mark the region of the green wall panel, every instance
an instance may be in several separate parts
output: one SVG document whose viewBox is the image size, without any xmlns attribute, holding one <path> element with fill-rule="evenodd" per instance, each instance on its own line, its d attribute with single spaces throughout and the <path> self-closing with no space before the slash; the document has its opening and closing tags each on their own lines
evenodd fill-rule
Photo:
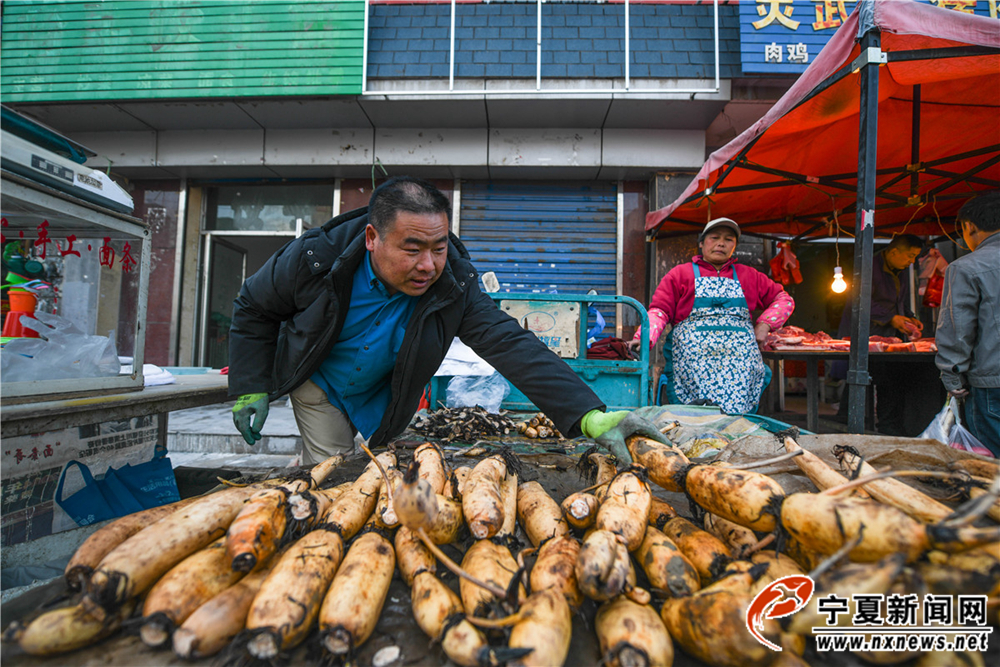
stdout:
<svg viewBox="0 0 1000 667">
<path fill-rule="evenodd" d="M 37 102 L 361 94 L 364 17 L 364 0 L 320 1 L 255 0 L 251 1 L 197 0 L 126 1 L 6 0 L 2 4 L 2 42 L 0 46 L 0 98 L 4 102 Z"/>
</svg>

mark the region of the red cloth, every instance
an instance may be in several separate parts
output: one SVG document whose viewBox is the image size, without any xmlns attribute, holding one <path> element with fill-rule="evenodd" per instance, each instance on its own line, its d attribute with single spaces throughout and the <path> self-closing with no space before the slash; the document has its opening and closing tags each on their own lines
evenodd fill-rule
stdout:
<svg viewBox="0 0 1000 667">
<path fill-rule="evenodd" d="M 591 359 L 631 360 L 632 358 L 627 347 L 626 341 L 620 338 L 614 337 L 609 337 L 595 341 L 587 351 L 586 358 Z"/>
<path fill-rule="evenodd" d="M 785 377 L 803 378 L 807 378 L 807 365 L 805 361 L 797 360 L 785 360 L 783 368 Z M 824 360 L 817 360 L 818 376 L 825 377 Z"/>
<path fill-rule="evenodd" d="M 693 307 L 694 295 L 694 275 L 692 263 L 686 262 L 673 268 L 664 276 L 653 295 L 650 308 L 659 308 L 666 314 L 670 324 L 675 325 L 688 317 Z M 692 260 L 698 264 L 703 277 L 720 277 L 732 278 L 735 268 L 750 311 L 760 310 L 768 307 L 783 290 L 782 286 L 754 268 L 737 263 L 737 259 L 731 258 L 720 271 L 697 255 Z"/>
</svg>

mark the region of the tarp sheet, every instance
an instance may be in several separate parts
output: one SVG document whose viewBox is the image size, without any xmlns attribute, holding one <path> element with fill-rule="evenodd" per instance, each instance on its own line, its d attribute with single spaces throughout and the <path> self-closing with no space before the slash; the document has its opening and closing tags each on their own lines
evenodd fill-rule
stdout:
<svg viewBox="0 0 1000 667">
<path fill-rule="evenodd" d="M 745 231 L 778 234 L 836 234 L 836 222 L 849 233 L 854 229 L 858 163 L 860 74 L 850 66 L 859 55 L 858 37 L 862 14 L 881 31 L 881 50 L 888 53 L 888 63 L 879 68 L 876 233 L 955 234 L 953 219 L 960 205 L 978 191 L 1000 188 L 1000 52 L 988 53 L 985 49 L 1000 49 L 1000 21 L 920 3 L 896 0 L 861 3 L 803 74 L 763 118 L 711 156 L 678 200 L 646 216 L 646 231 L 659 234 L 698 231 L 712 217 L 727 216 L 737 220 Z M 954 58 L 955 48 L 978 50 L 975 55 Z M 737 163 L 718 188 L 717 181 L 735 159 Z M 840 79 L 817 94 L 813 91 L 841 75 Z M 919 163 L 919 171 L 907 171 L 907 165 Z"/>
</svg>

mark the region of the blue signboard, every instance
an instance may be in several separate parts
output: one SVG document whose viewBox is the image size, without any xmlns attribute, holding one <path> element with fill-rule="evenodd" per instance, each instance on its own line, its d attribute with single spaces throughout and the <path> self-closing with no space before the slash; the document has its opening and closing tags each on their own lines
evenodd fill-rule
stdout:
<svg viewBox="0 0 1000 667">
<path fill-rule="evenodd" d="M 804 71 L 856 6 L 858 0 L 741 0 L 739 7 L 742 69 L 744 74 L 764 73 L 773 74 L 799 74 Z M 897 0 L 920 2 L 952 10 L 997 18 L 1000 13 L 1000 0 Z"/>
</svg>

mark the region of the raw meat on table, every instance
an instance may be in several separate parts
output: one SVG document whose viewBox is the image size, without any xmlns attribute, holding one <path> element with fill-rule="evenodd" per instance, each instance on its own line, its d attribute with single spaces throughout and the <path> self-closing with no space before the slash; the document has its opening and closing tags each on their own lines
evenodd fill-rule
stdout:
<svg viewBox="0 0 1000 667">
<path fill-rule="evenodd" d="M 765 350 L 782 351 L 850 351 L 850 338 L 835 339 L 824 332 L 811 333 L 794 326 L 786 326 L 768 334 L 765 345 Z M 923 338 L 910 342 L 904 342 L 897 336 L 869 336 L 869 352 L 937 352 L 933 338 Z"/>
</svg>

